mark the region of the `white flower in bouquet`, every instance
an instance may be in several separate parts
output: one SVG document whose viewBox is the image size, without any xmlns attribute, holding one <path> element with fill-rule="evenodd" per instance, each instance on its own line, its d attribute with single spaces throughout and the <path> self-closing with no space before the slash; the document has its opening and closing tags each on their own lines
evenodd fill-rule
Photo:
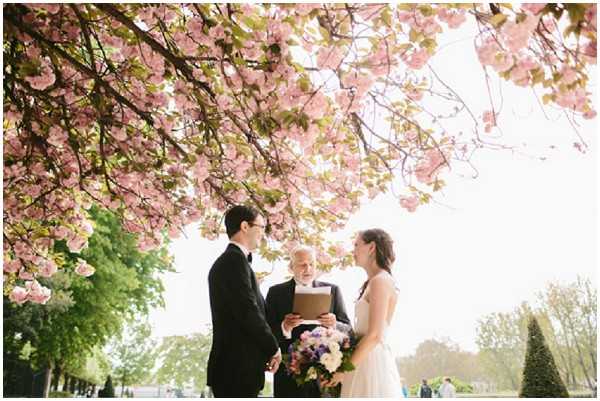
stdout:
<svg viewBox="0 0 600 401">
<path fill-rule="evenodd" d="M 321 356 L 320 361 L 320 362 L 329 372 L 334 373 L 341 364 L 341 357 L 338 356 L 333 353 L 326 353 Z"/>
</svg>

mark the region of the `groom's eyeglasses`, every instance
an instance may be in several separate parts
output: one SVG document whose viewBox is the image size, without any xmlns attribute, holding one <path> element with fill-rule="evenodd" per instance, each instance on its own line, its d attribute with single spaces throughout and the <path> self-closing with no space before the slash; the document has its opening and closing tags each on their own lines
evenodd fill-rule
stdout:
<svg viewBox="0 0 600 401">
<path fill-rule="evenodd" d="M 250 226 L 256 226 L 262 228 L 264 230 L 265 230 L 267 226 L 266 225 L 262 225 L 253 223 L 249 223 Z"/>
</svg>

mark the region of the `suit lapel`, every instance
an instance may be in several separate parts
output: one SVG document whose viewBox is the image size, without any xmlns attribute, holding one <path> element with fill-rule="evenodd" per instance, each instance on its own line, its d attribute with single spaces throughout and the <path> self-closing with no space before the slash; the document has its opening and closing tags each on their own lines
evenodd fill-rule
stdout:
<svg viewBox="0 0 600 401">
<path fill-rule="evenodd" d="M 246 258 L 243 252 L 239 247 L 235 245 L 230 243 L 228 246 L 227 251 L 236 252 L 241 254 L 244 258 L 244 264 L 250 275 L 251 279 L 251 286 L 255 293 L 258 305 L 264 316 L 265 313 L 265 302 L 263 297 L 260 291 L 260 288 L 256 277 L 254 272 Z"/>
<path fill-rule="evenodd" d="M 265 312 L 266 314 L 265 307 L 265 302 L 263 297 L 260 291 L 260 288 L 256 277 L 254 272 L 250 266 L 249 263 L 245 263 L 250 272 L 252 283 L 253 288 L 255 292 L 257 301 L 260 309 L 264 316 Z"/>
<path fill-rule="evenodd" d="M 283 307 L 284 314 L 291 313 L 293 309 L 293 305 L 295 290 L 295 282 L 293 278 L 292 279 L 288 281 L 285 292 L 282 299 Z"/>
</svg>

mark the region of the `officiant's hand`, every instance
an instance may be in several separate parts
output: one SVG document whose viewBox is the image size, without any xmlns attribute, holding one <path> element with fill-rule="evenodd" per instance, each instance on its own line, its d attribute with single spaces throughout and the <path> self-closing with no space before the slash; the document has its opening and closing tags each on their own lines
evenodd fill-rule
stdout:
<svg viewBox="0 0 600 401">
<path fill-rule="evenodd" d="M 318 318 L 319 323 L 323 326 L 329 328 L 335 328 L 337 322 L 336 315 L 332 313 L 327 313 L 320 315 Z"/>
<path fill-rule="evenodd" d="M 302 317 L 298 314 L 292 313 L 288 313 L 290 314 L 285 315 L 283 323 L 284 327 L 286 331 L 291 332 L 292 329 L 298 326 L 302 323 Z"/>
</svg>

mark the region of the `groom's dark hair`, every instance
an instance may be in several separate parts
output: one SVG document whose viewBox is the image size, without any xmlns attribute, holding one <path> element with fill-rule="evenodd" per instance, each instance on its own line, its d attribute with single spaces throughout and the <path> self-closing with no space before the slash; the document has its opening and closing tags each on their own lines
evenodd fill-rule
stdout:
<svg viewBox="0 0 600 401">
<path fill-rule="evenodd" d="M 258 211 L 254 208 L 249 206 L 241 205 L 236 205 L 231 208 L 226 212 L 225 217 L 225 221 L 226 231 L 229 238 L 233 237 L 236 233 L 240 231 L 241 224 L 244 220 L 249 223 L 253 223 L 258 215 Z"/>
</svg>

